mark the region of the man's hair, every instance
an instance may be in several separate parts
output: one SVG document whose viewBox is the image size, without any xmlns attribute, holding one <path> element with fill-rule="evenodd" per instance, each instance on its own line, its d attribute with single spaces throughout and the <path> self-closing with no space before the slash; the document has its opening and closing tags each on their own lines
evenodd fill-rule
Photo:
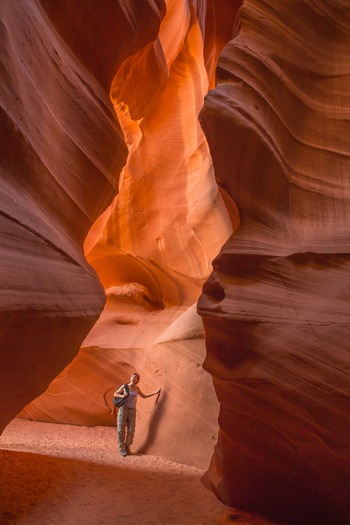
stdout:
<svg viewBox="0 0 350 525">
<path fill-rule="evenodd" d="M 137 377 L 139 383 L 140 379 L 140 375 L 138 373 L 134 372 L 132 375 Z"/>
</svg>

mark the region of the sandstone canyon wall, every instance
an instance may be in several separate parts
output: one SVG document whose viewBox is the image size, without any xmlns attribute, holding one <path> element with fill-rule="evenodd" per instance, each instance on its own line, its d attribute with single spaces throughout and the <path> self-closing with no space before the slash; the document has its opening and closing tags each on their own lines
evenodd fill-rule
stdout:
<svg viewBox="0 0 350 525">
<path fill-rule="evenodd" d="M 219 437 L 212 463 L 203 481 L 227 504 L 264 513 L 283 522 L 315 524 L 350 523 L 350 407 L 349 354 L 350 316 L 350 247 L 349 238 L 350 108 L 350 7 L 344 1 L 246 0 L 240 11 L 233 39 L 220 56 L 217 72 L 217 86 L 207 97 L 200 119 L 209 142 L 218 183 L 236 202 L 240 218 L 240 227 L 225 245 L 214 262 L 214 270 L 204 287 L 199 306 L 206 333 L 207 357 L 204 367 L 212 374 L 220 404 Z"/>
<path fill-rule="evenodd" d="M 125 55 L 124 35 L 128 35 L 129 45 L 137 49 L 160 23 L 161 10 L 157 13 L 153 4 L 148 6 L 149 24 L 145 34 L 132 28 L 121 8 L 113 2 L 104 2 L 104 9 L 97 9 L 96 2 L 85 2 L 85 17 L 81 13 L 75 18 L 76 5 L 70 3 L 28 0 L 15 2 L 4 0 L 0 5 L 1 27 L 1 145 L 1 275 L 1 348 L 0 355 L 1 429 L 30 401 L 45 390 L 49 383 L 72 359 L 84 338 L 99 316 L 105 303 L 105 293 L 92 267 L 87 263 L 83 253 L 83 243 L 91 226 L 117 193 L 118 177 L 128 152 L 107 91 L 102 85 L 111 81 L 116 68 Z M 114 32 L 113 58 L 105 52 L 112 35 L 103 35 L 103 27 L 118 28 L 118 24 L 123 30 Z M 99 30 L 98 39 L 93 38 L 94 54 L 79 53 L 87 47 L 80 40 L 94 34 L 96 26 Z M 44 8 L 51 14 L 59 5 L 61 9 L 56 25 L 50 21 Z M 143 2 L 143 14 L 147 9 L 147 2 Z M 62 22 L 66 32 L 60 33 Z"/>
<path fill-rule="evenodd" d="M 156 405 L 153 398 L 139 403 L 136 449 L 205 467 L 216 441 L 215 454 L 203 482 L 227 504 L 263 513 L 285 522 L 313 524 L 349 522 L 349 356 L 347 342 L 349 327 L 348 265 L 349 163 L 349 9 L 345 1 L 245 0 L 236 23 L 235 36 L 220 55 L 215 89 L 206 94 L 214 85 L 214 68 L 219 49 L 229 37 L 240 1 L 159 0 L 84 2 L 84 8 L 69 0 L 1 1 L 1 129 L 3 149 L 1 157 L 1 361 L 2 427 L 39 394 L 20 414 L 23 418 L 84 425 L 114 425 L 110 404 L 114 388 L 137 368 L 145 391 L 161 385 L 163 392 Z M 198 309 L 204 323 L 207 352 L 204 371 L 204 329 L 195 305 L 205 282 Z M 188 402 L 188 390 L 196 392 L 195 401 Z M 220 404 L 219 433 L 217 438 L 218 396 Z"/>
</svg>

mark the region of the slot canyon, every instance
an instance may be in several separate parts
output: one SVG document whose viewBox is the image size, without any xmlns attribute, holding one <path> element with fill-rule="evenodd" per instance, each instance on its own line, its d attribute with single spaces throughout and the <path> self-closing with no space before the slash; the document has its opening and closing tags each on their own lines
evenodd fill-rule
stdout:
<svg viewBox="0 0 350 525">
<path fill-rule="evenodd" d="M 112 399 L 115 388 L 137 370 L 144 391 L 161 387 L 160 399 L 142 401 L 138 406 L 134 447 L 140 455 L 153 456 L 203 471 L 202 485 L 224 505 L 280 523 L 314 525 L 350 525 L 350 352 L 348 342 L 350 329 L 350 6 L 347 0 L 58 0 L 4 0 L 0 1 L 1 84 L 0 281 L 0 433 L 16 420 L 19 425 L 54 424 L 60 436 L 65 428 L 115 428 Z M 235 523 L 235 514 L 229 514 L 224 523 Z"/>
</svg>

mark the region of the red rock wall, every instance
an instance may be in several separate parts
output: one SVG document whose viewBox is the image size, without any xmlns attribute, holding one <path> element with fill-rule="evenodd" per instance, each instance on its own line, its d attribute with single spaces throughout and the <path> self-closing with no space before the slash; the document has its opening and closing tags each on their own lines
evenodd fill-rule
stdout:
<svg viewBox="0 0 350 525">
<path fill-rule="evenodd" d="M 126 22 L 112 2 L 104 2 L 104 10 L 96 10 L 96 2 L 85 2 L 85 12 L 78 15 L 72 2 L 67 10 L 63 2 L 36 1 L 16 2 L 5 0 L 0 4 L 1 26 L 1 79 L 0 94 L 2 118 L 0 127 L 2 150 L 1 156 L 0 237 L 1 248 L 0 351 L 0 393 L 2 401 L 0 428 L 4 427 L 28 402 L 44 391 L 50 382 L 72 359 L 84 338 L 100 315 L 105 302 L 105 294 L 94 271 L 86 261 L 82 249 L 84 240 L 92 224 L 117 193 L 118 176 L 126 158 L 126 148 L 107 92 L 103 85 L 108 83 L 110 72 L 122 60 L 125 49 L 119 50 L 124 33 L 116 31 L 114 45 L 118 52 L 103 58 L 105 50 L 100 34 L 95 36 L 96 25 L 107 20 L 114 30 L 120 25 L 134 37 L 133 46 L 142 45 L 145 36 L 133 29 L 126 30 Z M 161 8 L 158 13 L 152 2 L 149 28 L 154 28 L 160 22 Z M 61 9 L 53 24 L 46 14 L 55 15 Z M 96 46 L 94 54 L 85 52 Z"/>
<path fill-rule="evenodd" d="M 276 519 L 293 523 L 350 523 L 350 448 L 349 443 L 350 421 L 349 341 L 350 301 L 349 186 L 350 158 L 349 91 L 350 11 L 348 2 L 306 1 L 246 0 L 240 12 L 234 39 L 226 46 L 219 60 L 216 89 L 209 93 L 200 118 L 209 142 L 218 184 L 237 204 L 241 226 L 225 245 L 215 260 L 213 273 L 205 285 L 199 303 L 199 312 L 203 319 L 206 333 L 207 357 L 204 367 L 212 374 L 220 405 L 220 432 L 213 461 L 204 481 L 226 504 L 264 513 Z"/>
</svg>

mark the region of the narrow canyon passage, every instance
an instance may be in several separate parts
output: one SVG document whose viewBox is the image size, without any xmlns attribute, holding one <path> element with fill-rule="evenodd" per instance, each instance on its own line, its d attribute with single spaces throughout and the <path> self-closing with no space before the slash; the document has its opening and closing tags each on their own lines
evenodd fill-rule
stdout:
<svg viewBox="0 0 350 525">
<path fill-rule="evenodd" d="M 52 383 L 46 392 L 23 410 L 20 417 L 43 421 L 87 425 L 116 425 L 111 410 L 113 391 L 135 370 L 140 373 L 142 390 L 149 391 L 160 385 L 162 394 L 156 407 L 153 400 L 138 403 L 138 415 L 135 449 L 143 452 L 152 453 L 202 468 L 208 467 L 217 435 L 218 404 L 210 376 L 201 368 L 205 357 L 205 336 L 201 320 L 196 312 L 196 305 L 203 284 L 211 272 L 211 262 L 237 225 L 233 223 L 217 186 L 208 145 L 198 118 L 213 78 L 220 30 L 215 28 L 215 16 L 209 5 L 206 10 L 192 8 L 191 3 L 168 0 L 157 37 L 122 62 L 111 84 L 110 97 L 128 149 L 127 161 L 119 177 L 118 195 L 92 226 L 84 242 L 85 256 L 96 272 L 107 296 L 107 302 L 99 319 L 84 341 L 77 357 Z M 236 7 L 229 9 L 233 28 Z M 189 391 L 196 392 L 189 404 Z"/>
<path fill-rule="evenodd" d="M 191 2 L 168 1 L 166 11 L 158 9 L 159 36 L 155 32 L 157 13 L 150 7 L 138 31 L 137 44 L 117 57 L 121 66 L 112 84 L 112 99 L 117 118 L 103 88 L 109 67 L 96 71 L 96 64 L 107 50 L 98 46 L 88 58 L 71 38 L 70 30 L 77 22 L 75 6 L 34 0 L 16 4 L 4 3 L 1 9 L 2 19 L 10 30 L 2 35 L 9 50 L 3 61 L 16 97 L 7 92 L 4 105 L 10 127 L 17 121 L 22 135 L 17 137 L 5 163 L 11 181 L 17 156 L 29 171 L 28 192 L 8 190 L 22 204 L 10 212 L 25 231 L 22 263 L 27 271 L 17 274 L 8 245 L 8 276 L 23 277 L 23 299 L 29 316 L 12 316 L 7 328 L 13 339 L 12 362 L 6 361 L 5 372 L 17 375 L 14 383 L 8 374 L 2 384 L 5 399 L 16 399 L 4 416 L 4 427 L 23 404 L 19 416 L 8 425 L 1 438 L 1 523 L 74 523 L 78 521 L 109 524 L 120 518 L 122 505 L 130 523 L 136 523 L 142 508 L 145 523 L 217 523 L 228 509 L 202 486 L 200 479 L 209 462 L 216 441 L 218 406 L 210 376 L 201 369 L 205 356 L 203 325 L 195 310 L 201 287 L 211 270 L 211 261 L 232 231 L 231 221 L 216 184 L 208 146 L 197 118 L 215 71 L 215 42 L 213 19 L 207 24 L 202 4 L 196 13 Z M 157 382 L 164 390 L 157 406 L 147 400 L 138 412 L 136 455 L 131 461 L 136 471 L 116 467 L 115 421 L 110 412 L 114 388 L 135 368 L 141 373 L 143 389 Z M 127 487 L 118 502 L 114 501 L 115 488 L 124 474 L 133 487 L 141 477 L 141 482 L 134 492 Z M 76 358 L 53 380 L 46 391 L 44 386 L 73 356 L 84 333 L 88 333 Z M 98 464 L 99 446 L 108 446 L 109 456 L 103 467 Z M 109 13 L 127 18 L 130 14 L 122 2 Z M 16 334 L 20 325 L 26 344 L 26 360 Z M 155 93 L 129 89 L 141 80 Z M 189 383 L 197 395 L 192 405 L 187 402 Z M 119 100 L 118 83 L 123 87 L 129 104 Z M 131 510 L 126 503 L 137 494 L 142 498 Z M 28 93 L 32 94 L 34 112 L 29 119 Z M 12 47 L 21 66 L 12 68 Z M 7 354 L 11 356 L 10 337 L 4 336 Z M 164 486 L 165 508 L 157 507 Z M 99 279 L 80 252 L 83 242 L 87 260 L 96 271 Z M 100 281 L 108 297 L 101 315 L 104 296 Z M 126 164 L 117 183 L 120 168 L 127 158 Z M 92 16 L 83 23 L 96 25 Z M 96 17 L 108 18 L 102 9 Z M 110 203 L 118 185 L 119 195 Z M 122 75 L 134 74 L 133 82 Z M 182 463 L 172 463 L 162 458 L 170 458 Z M 120 41 L 126 36 L 120 27 Z M 161 75 L 161 91 L 156 83 Z M 149 477 L 149 464 L 155 473 Z M 87 441 L 92 446 L 86 455 Z M 136 47 L 140 50 L 126 58 Z"/>
<path fill-rule="evenodd" d="M 263 519 L 242 514 L 244 509 L 290 525 L 347 525 L 350 521 L 350 397 L 349 308 L 350 90 L 350 10 L 347 0 L 113 0 L 74 2 L 70 0 L 4 0 L 0 3 L 1 133 L 0 178 L 0 431 L 4 433 L 4 464 L 29 477 L 29 469 L 44 470 L 45 494 L 56 504 L 55 486 L 66 495 L 48 466 L 70 474 L 81 484 L 92 482 L 85 492 L 74 492 L 79 505 L 96 486 L 107 484 L 112 494 L 112 479 L 121 473 L 110 438 L 116 430 L 112 409 L 112 392 L 135 370 L 141 374 L 141 388 L 147 392 L 162 387 L 160 399 L 139 400 L 133 462 L 146 472 L 152 457 L 158 469 L 179 469 L 206 485 L 191 488 L 199 499 L 205 490 L 218 498 L 211 510 L 221 523 Z M 20 474 L 6 487 L 9 470 L 4 470 L 6 520 L 19 518 L 11 506 L 11 493 L 19 500 L 22 485 Z M 34 491 L 25 504 L 40 513 L 52 512 Z M 105 478 L 98 462 L 99 446 L 108 448 Z M 217 516 L 222 502 L 241 512 Z M 77 444 L 72 466 L 68 442 Z M 92 446 L 81 462 L 86 439 Z M 52 439 L 52 428 L 60 435 L 61 444 Z M 90 468 L 97 478 L 85 481 Z M 147 494 L 157 476 L 144 486 Z M 95 451 L 92 436 L 101 442 Z M 134 483 L 136 470 L 127 474 Z"/>
</svg>

